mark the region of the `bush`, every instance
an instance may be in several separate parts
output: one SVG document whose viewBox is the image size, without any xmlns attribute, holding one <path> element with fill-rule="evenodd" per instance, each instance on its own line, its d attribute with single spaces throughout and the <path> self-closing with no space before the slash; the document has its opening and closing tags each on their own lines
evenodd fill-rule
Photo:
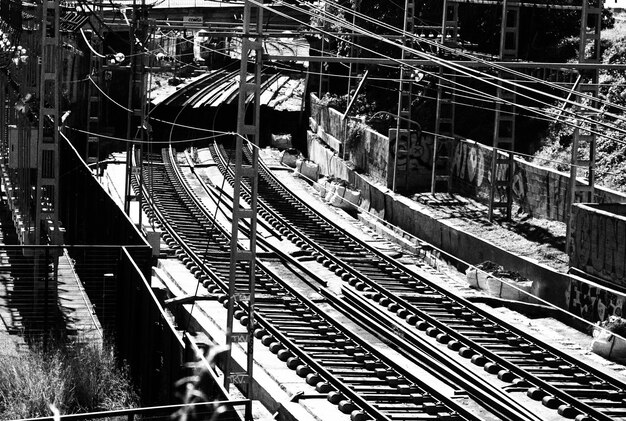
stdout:
<svg viewBox="0 0 626 421">
<path fill-rule="evenodd" d="M 107 345 L 101 347 L 97 345 L 73 345 L 68 348 L 58 348 L 46 353 L 40 350 L 26 352 L 17 356 L 0 356 L 0 419 L 13 419 L 48 416 L 52 415 L 49 405 L 53 405 L 63 414 L 123 409 L 137 406 L 138 398 L 131 385 L 127 370 L 119 367 L 112 347 Z"/>
</svg>

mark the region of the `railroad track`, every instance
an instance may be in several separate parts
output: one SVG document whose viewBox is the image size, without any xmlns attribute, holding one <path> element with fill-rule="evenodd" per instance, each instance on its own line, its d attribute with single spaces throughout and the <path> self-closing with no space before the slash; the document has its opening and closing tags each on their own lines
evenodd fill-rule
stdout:
<svg viewBox="0 0 626 421">
<path fill-rule="evenodd" d="M 429 337 L 477 365 L 510 385 L 511 389 L 524 390 L 530 398 L 541 401 L 544 406 L 555 410 L 564 417 L 579 421 L 596 420 L 626 420 L 626 384 L 576 359 L 523 331 L 497 318 L 475 305 L 373 248 L 343 230 L 331 221 L 316 212 L 282 185 L 265 166 L 260 165 L 258 192 L 259 214 L 277 230 L 308 254 L 345 281 L 344 294 L 351 303 L 362 310 L 383 317 L 378 310 L 382 308 L 392 315 L 386 322 L 395 323 L 398 343 L 422 332 Z M 232 185 L 233 173 L 225 156 L 234 152 L 213 145 L 211 152 L 223 175 Z M 244 197 L 249 201 L 249 190 L 244 189 Z"/>
<path fill-rule="evenodd" d="M 207 106 L 219 107 L 223 104 L 230 104 L 236 101 L 238 97 L 239 77 L 239 68 L 233 71 L 227 69 L 233 65 L 214 71 L 200 77 L 193 81 L 183 88 L 176 91 L 161 102 L 159 105 L 178 107 L 182 109 L 191 108 L 196 108 Z M 260 92 L 263 93 L 277 86 L 280 87 L 287 77 L 282 73 L 278 72 L 274 73 L 263 73 Z M 247 77 L 252 80 L 253 74 Z"/>
<path fill-rule="evenodd" d="M 254 335 L 319 393 L 327 394 L 327 399 L 355 421 L 371 419 L 382 420 L 475 420 L 480 419 L 458 403 L 439 392 L 339 323 L 328 316 L 327 311 L 309 300 L 275 275 L 259 260 L 256 265 L 255 318 Z M 144 161 L 143 176 L 150 191 L 144 186 L 143 192 L 149 199 L 143 203 L 144 209 L 153 223 L 159 224 L 164 231 L 163 238 L 197 277 L 209 293 L 218 295 L 220 301 L 226 306 L 230 265 L 228 232 L 213 221 L 187 185 L 172 153 L 168 152 L 161 156 L 153 155 Z M 484 395 L 485 403 L 498 409 L 503 419 L 537 419 L 520 414 L 519 408 L 509 409 L 506 404 L 489 398 L 489 390 Z M 241 264 L 236 269 L 237 289 L 242 292 L 248 289 L 248 266 Z M 245 327 L 248 322 L 247 309 L 242 302 L 236 302 L 235 316 Z M 139 190 L 138 177 L 132 181 L 135 189 Z"/>
</svg>

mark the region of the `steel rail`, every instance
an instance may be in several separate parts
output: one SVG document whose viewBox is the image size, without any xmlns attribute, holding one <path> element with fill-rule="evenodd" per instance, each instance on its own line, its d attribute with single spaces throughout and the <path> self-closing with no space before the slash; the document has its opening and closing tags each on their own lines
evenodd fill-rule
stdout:
<svg viewBox="0 0 626 421">
<path fill-rule="evenodd" d="M 378 412 L 371 404 L 362 398 L 341 381 L 336 379 L 333 375 L 314 359 L 309 356 L 283 334 L 261 315 L 255 312 L 255 318 L 263 321 L 262 325 L 284 344 L 290 344 L 287 348 L 296 353 L 332 385 L 342 390 L 344 394 L 370 413 Z M 353 333 L 342 324 L 328 318 L 327 322 L 347 337 L 381 361 L 385 361 L 392 368 L 406 378 L 414 377 L 410 372 L 392 360 L 388 360 L 382 352 L 370 347 L 368 343 Z M 288 283 L 277 278 L 278 283 L 290 294 L 295 297 L 308 308 L 315 309 L 319 307 L 295 289 Z M 305 268 L 292 259 L 288 259 L 286 254 L 276 248 L 272 247 L 277 255 L 293 264 L 297 265 L 300 270 Z M 176 172 L 188 195 L 195 195 L 186 183 L 182 182 L 183 176 L 181 172 L 177 170 Z M 261 271 L 269 274 L 271 272 L 262 261 L 257 261 L 257 265 Z M 208 211 L 200 200 L 196 200 L 196 205 L 205 212 L 206 216 L 211 217 Z M 433 389 L 429 392 L 442 401 L 446 401 L 445 397 Z M 456 406 L 455 410 L 460 413 L 465 413 L 465 416 L 472 417 L 462 406 Z M 316 284 L 325 284 L 319 280 L 315 283 L 308 281 L 308 284 L 320 291 Z M 270 246 L 268 242 L 259 237 L 258 241 L 266 248 Z M 312 279 L 319 279 L 310 271 L 306 270 L 306 274 Z M 526 419 L 513 417 L 509 419 Z M 226 230 L 223 235 L 228 235 Z M 193 174 L 199 179 L 199 175 Z M 245 308 L 245 304 L 240 307 Z M 390 419 L 384 417 L 380 419 Z"/>
<path fill-rule="evenodd" d="M 411 352 L 407 353 L 410 359 L 453 387 L 461 384 L 466 391 L 479 402 L 494 410 L 507 419 L 532 420 L 540 420 L 505 394 L 486 384 L 481 384 L 481 380 L 462 369 L 450 359 L 444 360 L 439 367 L 440 370 L 433 370 L 432 361 L 426 362 L 420 358 L 424 356 L 423 347 L 412 346 Z M 263 239 L 258 239 L 259 243 L 265 247 L 273 250 L 274 254 L 292 265 L 312 279 L 318 278 L 298 261 Z M 325 283 L 321 282 L 314 283 L 307 279 L 303 279 L 330 301 L 337 308 L 346 314 L 351 314 L 346 309 L 346 304 L 335 298 L 325 287 Z M 207 194 L 214 197 L 214 201 L 217 203 L 216 194 L 232 199 L 226 192 L 216 192 L 208 187 L 202 178 L 193 168 L 190 158 L 186 153 L 186 157 L 192 172 Z M 316 368 L 317 373 L 326 373 L 326 370 L 304 355 L 298 354 L 308 363 Z M 348 336 L 352 333 L 341 324 L 335 324 L 336 328 Z M 300 295 L 288 283 L 283 286 L 293 295 Z M 401 367 L 394 364 L 394 369 L 409 377 L 409 373 Z M 315 305 L 305 297 L 298 298 L 311 308 Z M 359 318 L 359 323 L 366 326 L 371 325 L 371 320 Z M 273 329 L 272 333 L 283 341 L 284 335 Z M 373 351 L 377 358 L 381 360 L 385 358 L 381 352 Z M 368 347 L 360 338 L 354 340 L 362 347 Z M 205 207 L 202 202 L 198 201 L 199 207 Z M 463 381 L 469 377 L 472 381 Z M 259 262 L 260 267 L 264 267 L 263 263 Z M 231 208 L 231 204 L 224 204 Z M 323 284 L 322 288 L 317 284 Z M 497 398 L 492 397 L 495 393 Z M 433 356 L 431 351 L 429 357 Z M 353 317 L 355 313 L 351 313 Z"/>
<path fill-rule="evenodd" d="M 446 404 L 446 406 L 442 407 L 438 406 L 441 404 L 435 404 L 435 406 L 431 407 L 430 404 L 422 408 L 429 408 L 431 409 L 423 409 L 426 410 L 433 410 L 436 412 L 438 412 L 443 409 L 445 412 L 445 408 L 453 408 L 453 412 L 459 415 L 453 416 L 449 414 L 449 411 L 447 416 L 452 417 L 452 419 L 474 419 L 476 418 L 469 415 L 465 416 L 462 415 L 465 414 L 465 409 L 461 407 L 457 407 L 456 403 L 451 401 L 450 405 Z M 332 326 L 334 329 L 334 324 L 337 323 L 329 319 L 325 314 L 323 310 L 317 309 L 319 310 L 314 310 L 310 309 L 305 311 L 309 312 L 313 312 L 315 314 L 315 318 L 319 319 L 320 320 L 324 320 L 324 323 L 328 326 Z M 295 297 L 291 294 L 288 295 L 294 298 L 289 298 L 289 300 L 296 302 L 295 313 L 293 314 L 300 314 L 303 312 L 299 310 L 301 305 L 297 303 L 304 303 L 304 301 L 300 298 L 304 298 L 302 297 Z M 192 202 L 189 197 L 188 197 L 180 199 L 177 203 L 181 204 L 185 206 L 195 206 Z M 412 404 L 408 403 L 405 404 L 410 405 L 405 408 L 407 411 L 408 409 L 412 405 L 414 405 L 414 410 L 418 410 L 417 408 L 421 407 L 423 400 L 424 399 L 420 398 Z M 397 371 L 393 370 L 390 365 L 385 363 L 381 369 L 382 369 L 384 373 L 389 373 L 390 375 Z M 240 323 L 241 321 L 244 325 L 246 322 L 246 318 L 244 314 L 246 312 L 242 311 L 238 313 L 238 318 L 240 318 Z M 371 415 L 373 416 L 377 419 L 385 419 L 385 416 L 380 413 L 378 412 L 380 411 L 376 411 Z M 411 379 L 410 384 L 418 385 L 423 384 L 418 380 L 420 379 Z M 259 299 L 260 300 L 256 301 L 262 305 L 265 301 L 266 303 L 269 298 L 267 298 L 259 297 Z M 191 214 L 196 215 L 193 217 L 201 217 L 198 213 L 198 209 L 197 208 L 193 211 L 191 211 Z M 372 408 L 367 405 L 362 405 L 369 410 L 366 411 L 367 414 L 371 414 Z M 184 233 L 180 233 L 182 234 L 177 237 L 184 243 L 185 242 Z M 348 391 L 342 391 L 343 396 L 349 396 L 352 392 Z M 182 228 L 183 227 L 176 227 L 170 224 L 169 228 L 174 230 Z M 353 336 L 348 338 L 348 342 L 353 343 L 355 343 L 352 338 L 356 335 L 351 335 Z M 155 202 L 159 200 L 160 199 L 156 197 L 152 199 L 156 199 L 152 202 L 153 205 L 158 204 Z M 179 192 L 185 195 L 186 193 L 180 191 L 181 187 L 179 184 L 177 188 Z M 181 210 L 175 210 L 177 209 L 173 208 L 168 211 L 171 212 L 178 212 Z M 345 345 L 347 343 L 345 339 L 342 340 L 337 343 L 341 343 Z M 164 194 L 171 196 L 171 191 L 170 193 L 169 190 L 164 192 Z M 264 342 L 270 342 L 270 344 L 274 342 L 269 338 Z M 194 252 L 193 247 L 188 247 L 188 251 L 189 249 L 192 253 Z M 357 403 L 361 401 L 361 398 L 354 398 L 358 399 L 353 402 Z M 426 385 L 422 385 L 424 386 L 420 386 L 418 390 L 421 389 L 423 390 Z M 283 352 L 284 353 L 280 354 L 284 357 L 289 354 Z M 273 346 L 274 350 L 278 350 L 278 346 Z M 344 403 L 343 407 L 346 408 L 351 408 L 350 406 L 346 406 Z M 265 317 L 262 313 L 262 312 L 259 311 L 259 315 Z M 332 337 L 336 337 L 337 333 L 333 333 Z M 161 168 L 164 170 L 163 166 L 159 166 L 156 168 Z M 314 376 L 313 380 L 318 380 L 318 378 Z M 433 394 L 429 393 L 427 394 L 430 396 L 434 396 Z M 269 272 L 264 273 L 269 277 Z M 169 197 L 166 198 L 170 200 L 173 198 Z M 166 206 L 171 206 L 171 204 L 166 204 Z M 309 372 L 305 373 L 307 374 L 307 375 L 312 373 Z M 171 173 L 172 177 L 176 175 Z M 221 299 L 222 303 L 226 301 Z M 430 402 L 431 397 L 427 400 Z M 158 181 L 164 182 L 164 180 L 160 180 Z M 259 266 L 260 270 L 263 266 Z M 319 383 L 319 381 L 317 381 L 313 383 Z M 414 390 L 410 388 L 406 390 Z M 366 404 L 370 401 L 365 401 Z M 370 355 L 369 350 L 368 351 L 368 355 Z M 364 362 L 360 363 L 358 364 L 364 364 Z M 395 410 L 392 408 L 388 410 Z M 324 329 L 328 331 L 328 328 Z M 402 417 L 398 418 L 402 420 Z M 384 368 L 386 365 L 387 369 Z M 146 207 L 148 206 L 146 202 Z M 348 357 L 351 358 L 355 358 L 353 357 Z M 391 386 L 386 386 L 389 387 L 393 387 Z M 222 228 L 224 227 L 220 227 L 218 228 Z M 280 280 L 276 280 L 277 282 Z M 225 283 L 221 283 L 222 285 Z M 223 287 L 219 289 L 223 289 Z M 270 327 L 271 329 L 271 326 L 267 326 Z M 407 398 L 410 397 L 409 395 Z M 360 345 L 359 348 L 361 348 Z M 293 359 L 292 362 L 293 364 Z M 408 412 L 407 415 L 409 414 Z"/>
<path fill-rule="evenodd" d="M 464 390 L 477 401 L 484 403 L 488 408 L 496 409 L 500 416 L 511 419 L 540 420 L 536 416 L 528 411 L 517 402 L 513 400 L 507 395 L 487 384 L 450 359 L 442 358 L 441 353 L 433 350 L 431 345 L 422 340 L 419 345 L 412 343 L 410 351 L 404 352 L 406 357 L 452 387 L 457 387 L 461 385 Z M 265 247 L 273 250 L 274 254 L 287 262 L 312 279 L 317 279 L 316 275 L 298 261 L 264 239 L 258 239 L 259 243 Z M 336 298 L 326 287 L 326 283 L 321 283 L 322 287 L 309 281 L 305 278 L 306 282 L 328 300 L 338 309 L 347 315 L 354 317 L 356 313 L 349 310 L 344 302 Z M 374 321 L 370 319 L 356 318 L 359 324 L 372 330 Z M 200 175 L 196 173 L 196 177 L 207 194 L 215 196 L 216 192 L 206 186 Z M 433 368 L 434 361 L 423 358 L 426 351 L 429 358 L 437 358 L 441 363 Z M 388 327 L 377 323 L 374 332 L 379 333 Z M 220 195 L 232 198 L 226 193 L 220 191 Z M 340 325 L 340 330 L 347 331 L 344 327 Z"/>
<path fill-rule="evenodd" d="M 297 234 L 296 245 L 305 243 L 315 248 L 315 253 L 322 254 L 324 262 L 333 261 L 328 267 L 333 269 L 352 285 L 362 289 L 368 288 L 377 291 L 385 297 L 372 295 L 377 300 L 382 300 L 388 305 L 395 303 L 390 309 L 394 307 L 403 313 L 409 313 L 404 317 L 411 317 L 411 324 L 418 324 L 422 329 L 434 328 L 429 331 L 433 333 L 438 329 L 446 334 L 438 339 L 449 341 L 451 347 L 465 344 L 461 352 L 469 357 L 476 355 L 474 361 L 489 364 L 490 370 L 499 372 L 497 362 L 529 383 L 533 383 L 537 389 L 528 389 L 529 396 L 547 399 L 546 405 L 555 405 L 557 401 L 545 397 L 551 393 L 583 414 L 593 415 L 597 419 L 608 420 L 613 418 L 600 410 L 554 386 L 525 370 L 519 369 L 516 365 L 505 360 L 476 342 L 460 335 L 422 310 L 417 308 L 359 272 L 326 250 L 321 250 L 291 223 L 289 227 L 284 226 L 283 230 Z M 550 353 L 554 356 L 544 358 L 554 365 L 561 361 L 566 362 L 577 369 L 581 379 L 594 380 L 590 376 L 597 378 L 603 385 L 613 387 L 614 393 L 608 392 L 604 395 L 613 399 L 617 406 L 626 386 L 608 375 L 580 361 L 574 359 L 563 352 L 535 338 L 531 338 L 524 332 L 508 324 L 498 320 L 495 325 L 501 327 L 500 335 L 522 338 L 533 344 L 535 353 Z M 465 316 L 468 320 L 474 319 L 473 312 L 479 320 L 483 319 L 493 322 L 493 317 L 473 304 L 442 289 L 415 272 L 405 269 L 400 263 L 389 257 L 377 252 L 363 243 L 364 248 L 378 257 L 383 262 L 390 264 L 393 268 L 437 291 L 444 297 L 450 297 L 461 307 L 453 310 L 463 314 L 462 306 L 472 312 Z M 297 203 L 313 212 L 311 208 L 291 195 L 288 200 L 283 200 L 283 205 L 288 202 Z M 561 405 L 559 411 L 571 413 L 572 409 Z M 272 177 L 265 166 L 261 177 Z M 445 304 L 450 308 L 456 307 L 448 298 Z M 263 200 L 259 200 L 263 208 L 268 206 Z M 336 230 L 340 229 L 330 221 L 326 220 Z M 360 242 L 355 238 L 348 234 L 351 241 Z M 451 342 L 451 337 L 457 337 L 456 342 Z M 323 215 L 316 216 L 324 219 Z M 488 362 L 487 357 L 493 360 Z M 418 314 L 422 320 L 417 319 Z M 602 402 L 597 403 L 602 406 Z"/>
</svg>

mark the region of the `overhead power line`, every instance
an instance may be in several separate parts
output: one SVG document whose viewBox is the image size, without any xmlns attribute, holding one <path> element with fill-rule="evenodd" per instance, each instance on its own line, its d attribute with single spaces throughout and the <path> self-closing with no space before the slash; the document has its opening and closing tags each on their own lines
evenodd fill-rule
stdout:
<svg viewBox="0 0 626 421">
<path fill-rule="evenodd" d="M 497 88 L 503 88 L 503 86 L 489 80 L 495 77 L 473 69 L 458 62 L 454 62 L 411 48 L 407 49 L 412 53 L 430 61 L 435 65 L 439 65 L 486 83 Z M 407 48 L 378 34 L 371 33 L 359 26 L 353 26 L 346 20 L 342 20 L 318 8 L 314 13 L 290 4 L 285 5 L 299 12 L 318 17 L 322 14 L 329 21 L 338 26 L 364 34 L 368 34 L 373 38 L 384 42 L 398 48 Z M 514 86 L 503 89 L 511 91 L 518 87 L 560 102 L 565 102 L 569 105 L 575 106 L 597 114 L 602 113 L 621 121 L 622 117 L 574 100 L 566 100 L 561 97 L 524 86 L 511 80 L 500 78 L 503 83 Z M 577 119 L 602 126 L 626 134 L 626 130 L 605 121 L 597 121 L 569 109 L 564 112 Z M 356 44 L 349 40 L 341 40 L 352 44 L 375 55 L 384 57 L 399 65 L 430 73 L 434 78 L 440 75 L 412 66 L 407 66 L 400 60 Z M 313 28 L 315 26 L 292 17 L 269 6 L 263 6 L 268 10 L 284 17 L 289 18 L 303 25 Z M 550 108 L 554 108 L 553 104 L 544 101 L 540 101 L 536 98 L 527 94 L 515 93 Z M 538 79 L 538 82 L 551 87 L 563 89 L 557 85 Z M 384 26 L 388 25 L 369 17 L 365 17 L 370 21 Z M 333 36 L 323 29 L 315 28 L 326 36 Z M 510 105 L 524 108 L 520 104 L 504 101 Z M 457 81 L 449 80 L 451 84 L 459 85 Z M 533 113 L 540 114 L 542 112 L 530 109 Z M 397 32 L 402 32 L 398 28 L 390 27 Z M 415 38 L 414 33 L 405 35 Z M 260 5 L 261 3 L 251 0 L 251 2 Z M 593 98 L 596 103 L 602 100 Z M 526 74 L 521 73 L 524 78 L 528 78 Z M 308 8 L 312 6 L 307 4 Z"/>
</svg>

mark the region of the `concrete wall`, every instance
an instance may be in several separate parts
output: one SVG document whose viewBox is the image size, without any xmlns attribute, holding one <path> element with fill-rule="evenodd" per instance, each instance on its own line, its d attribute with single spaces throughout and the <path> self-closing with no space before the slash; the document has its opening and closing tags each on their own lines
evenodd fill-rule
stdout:
<svg viewBox="0 0 626 421">
<path fill-rule="evenodd" d="M 611 283 L 618 289 L 626 286 L 626 206 L 618 203 L 626 201 L 626 194 L 596 187 L 595 200 L 605 205 L 574 206 L 575 231 L 573 235 L 574 250 L 570 256 L 572 266 L 609 282 L 600 285 L 578 277 L 558 272 L 520 257 L 472 235 L 454 228 L 430 216 L 427 209 L 417 209 L 416 203 L 409 199 L 391 194 L 389 188 L 392 179 L 395 144 L 395 139 L 369 133 L 359 155 L 350 155 L 351 160 L 357 159 L 357 168 L 368 168 L 375 181 L 371 183 L 355 171 L 352 163 L 348 165 L 338 155 L 344 134 L 337 118 L 341 114 L 316 102 L 317 98 L 312 98 L 313 115 L 310 120 L 313 133 L 308 133 L 308 152 L 311 159 L 318 163 L 322 174 L 336 176 L 351 182 L 362 194 L 361 208 L 413 235 L 470 264 L 477 264 L 487 260 L 495 261 L 538 283 L 534 289 L 536 295 L 589 321 L 605 320 L 609 315 L 623 315 L 626 311 L 626 295 L 611 288 Z M 515 158 L 513 176 L 513 199 L 527 212 L 535 216 L 564 222 L 568 221 L 569 174 L 556 171 Z M 456 139 L 446 144 L 450 151 L 447 165 L 451 190 L 487 203 L 492 181 L 492 148 L 470 140 Z M 399 181 L 419 190 L 419 186 L 429 186 L 432 157 L 432 141 L 420 136 L 419 141 L 409 140 L 398 148 L 407 155 L 398 156 Z M 495 179 L 504 180 L 508 175 L 508 164 L 500 164 L 496 169 Z M 416 163 L 411 174 L 411 152 Z M 504 191 L 498 191 L 502 198 Z"/>
<path fill-rule="evenodd" d="M 514 200 L 527 212 L 537 217 L 566 222 L 568 217 L 567 209 L 569 193 L 569 174 L 563 173 L 515 158 L 514 163 L 513 194 Z M 451 190 L 487 203 L 491 187 L 492 173 L 491 175 L 493 153 L 492 148 L 470 140 L 456 140 L 450 162 Z M 595 188 L 595 201 L 599 203 L 611 203 L 626 202 L 626 194 L 599 187 Z M 508 164 L 499 164 L 496 174 L 496 180 L 506 180 L 508 176 Z M 500 189 L 499 194 L 504 195 L 504 191 Z"/>
<path fill-rule="evenodd" d="M 622 288 L 626 288 L 626 217 L 624 213 L 626 205 L 586 205 L 578 204 L 573 207 L 572 244 L 570 255 L 570 265 L 583 271 L 608 281 Z M 619 213 L 612 213 L 610 209 L 619 209 Z"/>
<path fill-rule="evenodd" d="M 568 311 L 592 323 L 606 320 L 612 315 L 623 317 L 626 315 L 626 293 L 601 285 L 570 275 L 570 285 L 566 292 L 566 299 Z"/>
<path fill-rule="evenodd" d="M 389 187 L 393 185 L 394 174 L 393 165 L 397 160 L 397 168 L 395 174 L 397 191 L 412 193 L 430 189 L 432 160 L 433 136 L 413 132 L 410 137 L 406 133 L 402 133 L 398 146 L 398 158 L 395 160 L 396 142 L 395 129 L 390 130 L 389 136 L 382 135 L 361 123 L 349 118 L 341 120 L 342 113 L 322 103 L 315 95 L 311 95 L 311 115 L 309 121 L 312 132 L 318 136 L 326 145 L 343 158 L 344 145 L 346 149 L 346 155 L 357 171 L 367 174 L 373 179 Z M 344 140 L 356 127 L 360 132 L 360 141 L 352 147 L 346 146 Z"/>
<path fill-rule="evenodd" d="M 360 124 L 361 138 L 358 147 L 346 148 L 346 155 L 358 170 L 368 174 L 374 179 L 382 183 L 386 183 L 388 176 L 389 148 L 389 138 L 378 133 Z M 345 144 L 344 139 L 349 130 L 354 130 L 358 123 L 349 119 L 341 120 L 342 113 L 321 103 L 315 95 L 311 95 L 311 109 L 310 126 L 314 133 L 334 152 L 339 156 L 343 157 Z"/>
<path fill-rule="evenodd" d="M 568 218 L 569 174 L 533 164 L 519 158 L 514 158 L 513 200 L 520 205 L 524 211 L 534 216 L 565 222 Z M 449 161 L 441 170 L 450 174 L 449 190 L 488 204 L 492 180 L 492 148 L 474 141 L 465 139 L 447 140 L 443 145 L 448 149 Z M 433 147 L 433 136 L 422 135 L 400 136 L 396 174 L 396 191 L 405 193 L 430 190 Z M 357 171 L 368 175 L 378 182 L 390 188 L 393 184 L 395 155 L 395 130 L 390 130 L 390 136 L 384 136 L 368 128 L 363 128 L 361 141 L 358 146 L 347 151 L 349 160 Z M 341 113 L 322 103 L 315 95 L 311 95 L 311 112 L 310 125 L 313 132 L 339 156 L 343 158 L 344 139 L 348 130 L 346 124 L 355 125 L 355 121 L 341 120 Z M 626 194 L 596 186 L 595 202 L 602 203 L 626 202 Z M 508 176 L 508 164 L 499 164 L 496 170 L 495 180 L 506 180 Z M 499 186 L 495 200 L 505 200 L 506 191 Z"/>
<path fill-rule="evenodd" d="M 561 273 L 505 250 L 496 245 L 455 228 L 429 214 L 428 209 L 405 197 L 394 195 L 386 186 L 369 181 L 349 168 L 343 160 L 338 157 L 334 151 L 324 144 L 310 131 L 307 140 L 310 158 L 319 164 L 321 173 L 325 175 L 332 175 L 349 181 L 359 189 L 362 197 L 361 208 L 398 227 L 402 230 L 425 241 L 465 262 L 475 265 L 486 260 L 496 261 L 508 268 L 518 272 L 534 282 L 533 291 L 536 296 L 585 319 L 592 322 L 604 320 L 611 314 L 619 315 L 626 314 L 626 295 L 622 293 L 569 274 Z"/>
</svg>

